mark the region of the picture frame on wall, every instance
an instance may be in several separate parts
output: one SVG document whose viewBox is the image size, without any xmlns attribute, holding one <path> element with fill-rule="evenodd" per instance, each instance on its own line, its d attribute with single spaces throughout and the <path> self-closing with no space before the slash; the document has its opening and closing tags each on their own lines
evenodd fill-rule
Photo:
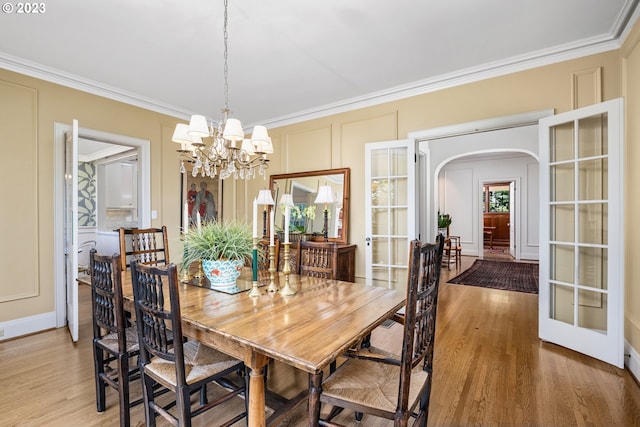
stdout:
<svg viewBox="0 0 640 427">
<path fill-rule="evenodd" d="M 181 174 L 181 186 L 180 223 L 184 228 L 186 214 L 188 221 L 190 227 L 195 225 L 197 220 L 197 212 L 199 212 L 202 222 L 215 220 L 216 221 L 221 220 L 222 208 L 222 182 L 217 176 L 213 178 L 199 174 L 194 177 L 192 173 L 192 164 L 188 164 L 186 172 Z"/>
</svg>

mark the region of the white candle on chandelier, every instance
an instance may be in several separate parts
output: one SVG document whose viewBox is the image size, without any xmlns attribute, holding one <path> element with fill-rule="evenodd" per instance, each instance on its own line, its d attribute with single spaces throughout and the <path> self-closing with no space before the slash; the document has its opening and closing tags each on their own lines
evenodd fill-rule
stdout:
<svg viewBox="0 0 640 427">
<path fill-rule="evenodd" d="M 197 214 L 196 221 L 198 233 L 201 233 L 201 216 L 199 211 L 197 211 Z"/>
</svg>

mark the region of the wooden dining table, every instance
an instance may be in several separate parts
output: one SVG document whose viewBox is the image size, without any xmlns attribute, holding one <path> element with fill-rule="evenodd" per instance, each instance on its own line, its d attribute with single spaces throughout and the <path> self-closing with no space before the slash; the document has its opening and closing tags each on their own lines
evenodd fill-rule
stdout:
<svg viewBox="0 0 640 427">
<path fill-rule="evenodd" d="M 250 371 L 248 425 L 252 427 L 265 427 L 267 420 L 266 415 L 264 369 L 271 358 L 311 374 L 318 374 L 349 348 L 370 333 L 405 304 L 405 291 L 354 283 L 303 276 L 293 274 L 289 275 L 289 283 L 296 291 L 295 295 L 285 296 L 277 292 L 266 292 L 266 285 L 270 280 L 268 274 L 259 276 L 261 296 L 251 297 L 247 291 L 251 288 L 250 270 L 244 271 L 238 280 L 238 292 L 229 294 L 213 290 L 197 281 L 180 283 L 180 302 L 184 334 L 243 361 Z M 126 302 L 132 309 L 131 272 L 125 271 L 122 277 L 123 291 Z M 283 273 L 276 273 L 275 282 L 278 287 L 284 285 Z"/>
</svg>

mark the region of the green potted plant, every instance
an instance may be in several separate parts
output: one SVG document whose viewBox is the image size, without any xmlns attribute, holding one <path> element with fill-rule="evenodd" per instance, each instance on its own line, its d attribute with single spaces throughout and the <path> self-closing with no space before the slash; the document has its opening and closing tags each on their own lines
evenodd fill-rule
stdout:
<svg viewBox="0 0 640 427">
<path fill-rule="evenodd" d="M 251 257 L 253 245 L 250 227 L 246 224 L 235 221 L 212 221 L 203 223 L 200 227 L 192 227 L 184 236 L 184 251 L 182 268 L 187 268 L 194 262 L 202 260 L 202 268 L 212 287 L 223 288 L 235 286 L 236 281 L 247 259 Z"/>
<path fill-rule="evenodd" d="M 450 215 L 448 214 L 441 214 L 439 210 L 438 213 L 438 233 L 441 234 L 446 237 L 448 228 L 451 224 L 452 223 L 452 219 Z"/>
</svg>

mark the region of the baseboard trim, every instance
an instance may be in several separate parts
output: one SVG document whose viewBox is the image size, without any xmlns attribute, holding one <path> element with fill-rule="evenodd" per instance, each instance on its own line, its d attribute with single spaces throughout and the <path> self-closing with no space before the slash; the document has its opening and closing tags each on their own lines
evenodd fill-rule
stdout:
<svg viewBox="0 0 640 427">
<path fill-rule="evenodd" d="M 6 322 L 0 322 L 0 330 L 4 332 L 0 337 L 0 341 L 4 341 L 10 339 L 42 331 L 49 329 L 56 328 L 56 312 L 49 312 L 36 315 L 17 319 Z"/>
<path fill-rule="evenodd" d="M 636 382 L 640 384 L 640 354 L 625 340 L 624 350 L 625 352 L 625 366 L 630 372 L 634 378 Z"/>
</svg>

